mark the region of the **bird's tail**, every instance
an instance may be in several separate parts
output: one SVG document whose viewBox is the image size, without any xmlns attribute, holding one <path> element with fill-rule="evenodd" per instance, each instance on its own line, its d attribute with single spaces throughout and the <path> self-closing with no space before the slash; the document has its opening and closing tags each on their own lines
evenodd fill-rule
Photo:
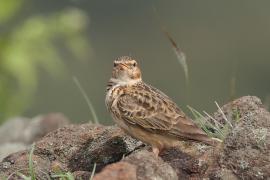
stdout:
<svg viewBox="0 0 270 180">
<path fill-rule="evenodd" d="M 222 141 L 216 138 L 212 138 L 210 137 L 201 129 L 195 124 L 194 124 L 192 120 L 186 117 L 179 119 L 179 120 L 172 128 L 169 133 L 170 134 L 180 140 L 190 140 L 195 141 L 202 142 L 209 145 L 215 146 L 221 143 Z"/>
</svg>

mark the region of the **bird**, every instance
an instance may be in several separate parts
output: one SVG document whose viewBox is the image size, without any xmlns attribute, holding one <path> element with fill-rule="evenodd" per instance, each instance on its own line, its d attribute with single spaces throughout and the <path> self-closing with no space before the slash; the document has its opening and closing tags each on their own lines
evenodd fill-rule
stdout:
<svg viewBox="0 0 270 180">
<path fill-rule="evenodd" d="M 195 141 L 210 145 L 215 145 L 216 141 L 214 138 L 208 137 L 206 133 L 201 129 L 187 116 L 184 113 L 171 98 L 161 91 L 154 87 L 146 83 L 142 79 L 142 74 L 139 66 L 136 60 L 129 56 L 123 56 L 116 59 L 113 64 L 113 68 L 111 77 L 108 82 L 106 90 L 105 104 L 113 119 L 118 126 L 126 133 L 134 138 L 139 140 L 151 146 L 153 152 L 157 157 L 164 148 L 173 147 L 179 141 Z"/>
</svg>

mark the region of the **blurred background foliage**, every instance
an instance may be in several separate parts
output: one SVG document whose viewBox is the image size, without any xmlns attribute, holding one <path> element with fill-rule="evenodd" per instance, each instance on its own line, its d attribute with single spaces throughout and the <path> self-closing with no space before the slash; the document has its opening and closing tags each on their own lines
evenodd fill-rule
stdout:
<svg viewBox="0 0 270 180">
<path fill-rule="evenodd" d="M 55 77 L 59 77 L 65 72 L 66 68 L 65 64 L 63 60 L 65 58 L 62 54 L 60 50 L 69 52 L 75 60 L 83 60 L 89 52 L 90 47 L 88 41 L 84 39 L 84 31 L 89 20 L 84 12 L 75 8 L 69 8 L 59 12 L 51 13 L 47 16 L 39 15 L 30 16 L 13 26 L 11 30 L 1 32 L 0 37 L 0 109 L 0 122 L 8 118 L 9 117 L 18 115 L 24 112 L 27 108 L 31 106 L 32 99 L 36 91 L 39 80 L 38 68 L 42 68 L 49 74 Z M 3 27 L 19 15 L 20 9 L 24 4 L 24 0 L 8 0 L 4 1 L 0 1 L 0 26 Z"/>
<path fill-rule="evenodd" d="M 120 0 L 111 1 L 103 0 L 66 0 L 62 1 L 48 0 L 0 0 L 0 121 L 4 121 L 9 117 L 22 115 L 30 117 L 49 112 L 62 112 L 75 122 L 88 122 L 92 117 L 84 98 L 72 80 L 73 75 L 77 77 L 92 103 L 101 122 L 107 124 L 112 123 L 111 118 L 107 112 L 104 103 L 106 84 L 111 75 L 112 61 L 119 56 L 130 55 L 137 59 L 142 69 L 144 80 L 168 94 L 186 112 L 190 111 L 185 107 L 189 105 L 199 111 L 205 110 L 210 113 L 216 111 L 215 100 L 221 105 L 234 98 L 246 95 L 257 95 L 269 108 L 270 100 L 270 78 L 269 74 L 270 64 L 270 1 L 236 0 L 219 1 L 213 0 L 196 1 L 178 0 L 138 0 L 134 1 Z M 188 70 L 189 83 L 185 84 L 185 73 L 179 64 L 174 49 L 162 31 L 162 27 L 166 29 L 177 45 L 185 54 Z"/>
</svg>

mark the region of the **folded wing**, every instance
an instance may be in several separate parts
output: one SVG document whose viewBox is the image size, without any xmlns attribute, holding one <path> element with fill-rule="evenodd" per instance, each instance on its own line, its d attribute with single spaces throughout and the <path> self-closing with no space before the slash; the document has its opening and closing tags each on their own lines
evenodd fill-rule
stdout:
<svg viewBox="0 0 270 180">
<path fill-rule="evenodd" d="M 121 117 L 125 122 L 129 124 L 148 131 L 161 134 L 165 134 L 172 137 L 176 138 L 180 140 L 186 140 L 186 139 L 198 141 L 202 141 L 208 144 L 211 144 L 211 139 L 187 117 L 185 115 L 170 98 L 160 91 L 150 86 L 146 87 L 138 87 L 138 89 L 134 89 L 128 93 L 123 94 L 118 100 L 117 105 L 119 111 L 121 111 Z"/>
</svg>

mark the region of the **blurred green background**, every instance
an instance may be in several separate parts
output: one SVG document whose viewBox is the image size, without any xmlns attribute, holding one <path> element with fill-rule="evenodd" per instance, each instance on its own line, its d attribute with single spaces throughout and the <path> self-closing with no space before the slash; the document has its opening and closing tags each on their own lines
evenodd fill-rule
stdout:
<svg viewBox="0 0 270 180">
<path fill-rule="evenodd" d="M 119 56 L 130 55 L 138 59 L 143 72 L 144 80 L 162 90 L 171 97 L 187 112 L 186 104 L 198 109 L 212 112 L 216 109 L 214 101 L 224 104 L 231 99 L 245 95 L 255 95 L 261 98 L 265 103 L 269 105 L 270 89 L 270 1 L 241 0 L 237 1 L 229 0 L 225 1 L 207 0 L 202 1 L 176 0 L 165 1 L 159 0 L 138 0 L 134 1 L 120 0 L 109 1 L 101 0 L 63 0 L 59 1 L 47 0 L 0 0 L 0 122 L 16 115 L 33 116 L 50 112 L 62 112 L 75 122 L 86 122 L 93 119 L 83 97 L 71 78 L 75 75 L 87 93 L 93 104 L 101 123 L 108 124 L 113 122 L 106 110 L 104 103 L 106 83 L 110 77 L 113 60 Z M 168 40 L 161 30 L 163 25 L 186 55 L 189 72 L 189 82 L 188 87 L 185 81 L 184 72 L 178 61 Z"/>
</svg>

